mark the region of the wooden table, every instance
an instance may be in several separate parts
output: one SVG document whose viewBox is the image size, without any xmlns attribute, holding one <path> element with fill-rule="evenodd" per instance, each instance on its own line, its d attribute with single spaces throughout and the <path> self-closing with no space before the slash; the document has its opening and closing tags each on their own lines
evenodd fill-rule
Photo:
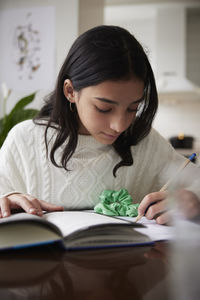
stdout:
<svg viewBox="0 0 200 300">
<path fill-rule="evenodd" d="M 121 299 L 125 300 L 129 299 L 164 300 L 170 299 L 168 277 L 170 266 L 168 258 L 169 246 L 166 242 L 161 242 L 149 247 L 136 247 L 80 251 L 66 252 L 55 246 L 38 247 L 14 251 L 4 252 L 0 253 L 0 300 L 33 299 L 33 300 L 46 299 L 55 299 L 60 300 L 64 299 L 97 300 L 116 300 Z"/>
</svg>

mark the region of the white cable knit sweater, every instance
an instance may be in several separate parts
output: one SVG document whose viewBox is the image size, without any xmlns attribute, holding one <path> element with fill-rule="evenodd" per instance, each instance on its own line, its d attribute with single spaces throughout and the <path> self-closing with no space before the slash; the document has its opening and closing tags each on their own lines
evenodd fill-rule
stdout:
<svg viewBox="0 0 200 300">
<path fill-rule="evenodd" d="M 136 146 L 132 146 L 132 151 L 134 162 L 132 166 L 119 168 L 116 173 L 117 177 L 113 177 L 113 168 L 120 159 L 120 158 L 111 145 L 104 145 L 95 140 L 92 136 L 79 135 L 77 148 L 69 162 L 68 167 L 70 171 L 66 171 L 62 168 L 55 167 L 47 157 L 44 139 L 44 134 L 45 126 L 35 125 L 32 120 L 28 120 L 16 125 L 10 132 L 4 144 L 0 150 L 0 197 L 13 191 L 30 194 L 40 199 L 63 206 L 67 209 L 84 209 L 93 208 L 99 201 L 99 196 L 103 190 L 108 189 L 118 190 L 122 188 L 126 188 L 133 198 L 135 202 L 140 202 L 146 194 L 154 191 L 158 191 L 175 171 L 183 162 L 185 158 L 175 152 L 171 145 L 154 130 Z M 187 185 L 194 185 L 194 190 L 200 195 L 199 173 L 200 169 L 191 163 L 187 170 L 192 170 L 192 173 L 198 172 L 198 179 L 193 180 Z M 56 158 L 58 162 L 62 152 L 63 146 L 56 152 Z M 49 136 L 54 135 L 56 129 L 49 129 Z"/>
</svg>

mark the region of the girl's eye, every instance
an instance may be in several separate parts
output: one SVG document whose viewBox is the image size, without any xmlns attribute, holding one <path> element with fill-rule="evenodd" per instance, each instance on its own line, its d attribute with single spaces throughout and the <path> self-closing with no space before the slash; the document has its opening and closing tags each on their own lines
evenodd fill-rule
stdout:
<svg viewBox="0 0 200 300">
<path fill-rule="evenodd" d="M 98 112 L 105 113 L 107 113 L 111 111 L 111 108 L 109 109 L 104 110 L 99 108 L 96 106 L 95 107 Z"/>
<path fill-rule="evenodd" d="M 128 112 L 136 112 L 137 113 L 143 109 L 145 103 L 143 102 L 145 101 L 141 101 L 136 108 L 128 108 Z"/>
<path fill-rule="evenodd" d="M 133 109 L 129 108 L 126 110 L 131 113 L 133 112 L 137 112 L 138 110 L 138 108 Z"/>
</svg>

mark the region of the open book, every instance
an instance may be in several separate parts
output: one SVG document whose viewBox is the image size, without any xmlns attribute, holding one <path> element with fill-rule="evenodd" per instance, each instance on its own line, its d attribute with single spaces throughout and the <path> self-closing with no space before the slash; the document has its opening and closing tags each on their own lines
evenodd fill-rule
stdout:
<svg viewBox="0 0 200 300">
<path fill-rule="evenodd" d="M 144 229 L 148 229 L 141 223 L 135 223 L 133 218 L 120 218 L 120 219 L 86 211 L 66 211 L 62 212 L 56 212 L 46 213 L 41 217 L 24 213 L 18 213 L 6 218 L 0 219 L 0 250 L 14 248 L 33 246 L 58 242 L 66 249 L 70 250 L 95 248 L 142 245 L 151 244 L 155 241 Z"/>
<path fill-rule="evenodd" d="M 15 248 L 25 246 L 39 245 L 47 243 L 51 243 L 60 241 L 65 249 L 79 249 L 105 247 L 136 245 L 140 245 L 152 243 L 152 240 L 147 236 L 134 230 L 134 228 L 141 228 L 145 226 L 132 222 L 90 212 L 82 211 L 66 211 L 64 212 L 53 212 L 44 214 L 43 217 L 32 215 L 25 213 L 18 213 L 6 218 L 0 219 L 0 249 Z"/>
</svg>

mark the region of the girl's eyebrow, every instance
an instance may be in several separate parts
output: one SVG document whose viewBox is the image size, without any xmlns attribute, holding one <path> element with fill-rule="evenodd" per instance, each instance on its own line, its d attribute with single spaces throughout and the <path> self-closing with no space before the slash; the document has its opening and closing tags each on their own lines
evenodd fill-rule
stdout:
<svg viewBox="0 0 200 300">
<path fill-rule="evenodd" d="M 119 103 L 117 101 L 109 99 L 102 97 L 94 97 L 94 98 L 103 102 L 114 104 L 118 105 Z M 132 101 L 130 104 L 136 104 L 142 102 L 144 99 L 144 94 L 140 99 Z"/>
</svg>

